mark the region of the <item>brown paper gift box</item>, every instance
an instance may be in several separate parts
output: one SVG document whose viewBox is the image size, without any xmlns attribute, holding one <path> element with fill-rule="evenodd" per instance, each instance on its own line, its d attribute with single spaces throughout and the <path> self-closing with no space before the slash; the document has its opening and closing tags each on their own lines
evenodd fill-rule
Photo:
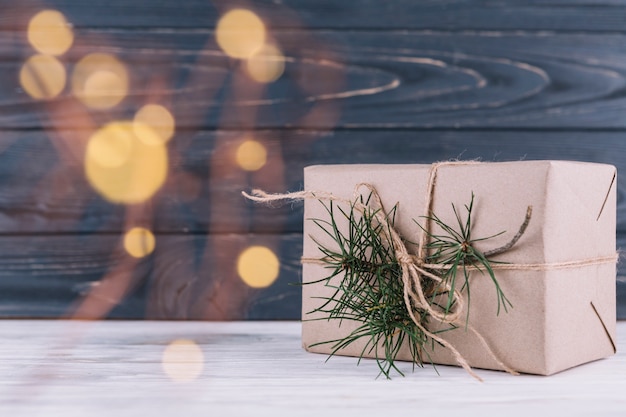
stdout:
<svg viewBox="0 0 626 417">
<path fill-rule="evenodd" d="M 473 215 L 473 237 L 486 237 L 505 230 L 505 234 L 484 242 L 478 249 L 486 250 L 504 245 L 517 232 L 529 205 L 533 205 L 533 216 L 525 233 L 513 248 L 493 259 L 520 264 L 536 263 L 549 264 L 615 255 L 616 199 L 616 168 L 610 165 L 561 161 L 523 161 L 439 166 L 433 194 L 432 211 L 450 225 L 454 220 L 451 202 L 460 207 L 470 202 L 472 192 L 476 195 Z M 495 289 L 488 275 L 473 272 L 470 279 L 471 299 L 469 322 L 485 339 L 497 357 L 508 366 L 520 372 L 547 375 L 587 362 L 615 354 L 616 297 L 615 290 L 616 265 L 609 262 L 567 269 L 496 271 L 496 278 L 514 307 L 497 315 L 497 299 Z M 398 203 L 395 226 L 406 239 L 417 242 L 421 231 L 414 221 L 423 216 L 430 165 L 327 165 L 305 167 L 305 191 L 323 190 L 341 198 L 352 199 L 356 183 L 369 183 L 375 187 L 387 209 Z M 314 297 L 330 296 L 333 292 L 322 283 L 303 285 L 303 313 L 302 340 L 304 348 L 312 352 L 331 354 L 333 344 L 310 345 L 343 337 L 356 327 L 355 322 L 332 320 L 311 320 L 322 316 L 311 312 L 323 302 Z M 473 368 L 502 369 L 470 332 L 460 328 L 440 334 L 458 349 Z M 326 247 L 337 247 L 310 219 L 329 217 L 320 201 L 305 200 L 303 258 L 321 258 L 321 252 L 311 236 Z M 328 269 L 316 263 L 303 263 L 303 283 L 312 282 L 328 276 Z M 436 345 L 430 356 L 436 364 L 456 364 L 449 351 Z M 365 344 L 354 343 L 336 354 L 359 357 Z M 406 348 L 397 359 L 411 360 Z"/>
</svg>

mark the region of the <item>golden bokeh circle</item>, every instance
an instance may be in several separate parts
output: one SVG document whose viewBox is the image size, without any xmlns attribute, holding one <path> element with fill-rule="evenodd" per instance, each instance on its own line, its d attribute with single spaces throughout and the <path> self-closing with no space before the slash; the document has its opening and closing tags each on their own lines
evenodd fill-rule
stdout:
<svg viewBox="0 0 626 417">
<path fill-rule="evenodd" d="M 280 271 L 280 263 L 277 257 L 272 250 L 264 246 L 251 246 L 244 250 L 239 256 L 237 262 L 237 269 L 239 277 L 249 286 L 255 288 L 264 288 L 269 286 L 274 283 L 278 276 Z"/>
<path fill-rule="evenodd" d="M 154 235 L 150 230 L 140 227 L 134 227 L 125 233 L 124 238 L 124 248 L 130 255 L 136 258 L 141 258 L 151 254 L 154 250 L 156 242 Z"/>
<path fill-rule="evenodd" d="M 110 202 L 131 204 L 143 202 L 151 198 L 162 185 L 166 179 L 168 167 L 167 151 L 164 145 L 160 143 L 157 135 L 152 132 L 153 138 L 148 141 L 140 140 L 135 133 L 134 123 L 130 121 L 108 123 L 91 136 L 87 145 L 85 157 L 85 172 L 88 180 L 94 189 Z M 146 126 L 143 130 L 145 135 L 149 134 L 150 128 Z"/>
<path fill-rule="evenodd" d="M 70 48 L 73 42 L 74 38 L 72 30 L 64 15 L 58 11 L 54 10 L 43 10 L 35 15 L 29 22 L 27 32 L 27 37 L 29 42 L 34 49 L 43 54 L 56 55 L 62 55 Z"/>
<path fill-rule="evenodd" d="M 95 53 L 87 55 L 76 64 L 72 77 L 71 85 L 73 94 L 89 108 L 102 110 L 112 108 L 121 102 L 128 95 L 129 81 L 128 73 L 124 64 L 113 55 L 102 53 Z"/>
<path fill-rule="evenodd" d="M 247 74 L 250 78 L 260 83 L 270 83 L 276 81 L 283 74 L 285 66 L 285 58 L 281 51 L 276 46 L 269 44 L 267 44 L 259 51 L 246 60 L 246 69 Z"/>
<path fill-rule="evenodd" d="M 175 120 L 172 114 L 163 106 L 155 104 L 149 104 L 144 106 L 135 114 L 134 121 L 137 131 L 136 133 L 140 138 L 145 137 L 149 138 L 151 135 L 145 136 L 143 134 L 143 126 L 149 126 L 158 136 L 162 142 L 167 142 L 173 136 L 175 129 Z"/>
<path fill-rule="evenodd" d="M 54 57 L 49 55 L 38 54 L 30 57 L 22 66 L 19 75 L 20 86 L 33 98 L 38 99 L 50 99 L 59 95 L 64 89 L 66 82 L 66 70 L 62 63 Z"/>
<path fill-rule="evenodd" d="M 233 58 L 245 59 L 253 55 L 262 48 L 265 43 L 266 37 L 266 27 L 262 20 L 252 11 L 245 9 L 232 9 L 222 16 L 218 22 L 216 29 L 216 40 L 221 49 L 229 56 Z"/>
<path fill-rule="evenodd" d="M 198 378 L 202 372 L 204 367 L 204 355 L 200 347 L 194 341 L 185 339 L 178 339 L 170 343 L 164 350 L 162 356 L 162 368 L 166 375 L 174 382 L 190 382 Z"/>
<path fill-rule="evenodd" d="M 257 141 L 249 139 L 242 142 L 237 148 L 235 155 L 236 161 L 240 168 L 247 171 L 256 171 L 262 168 L 267 163 L 267 151 L 264 145 Z"/>
<path fill-rule="evenodd" d="M 135 138 L 133 132 L 126 129 L 125 125 L 121 123 L 115 123 L 109 125 L 92 136 L 88 144 L 88 155 L 94 162 L 104 167 L 110 168 L 119 167 L 128 162 L 132 155 Z"/>
</svg>

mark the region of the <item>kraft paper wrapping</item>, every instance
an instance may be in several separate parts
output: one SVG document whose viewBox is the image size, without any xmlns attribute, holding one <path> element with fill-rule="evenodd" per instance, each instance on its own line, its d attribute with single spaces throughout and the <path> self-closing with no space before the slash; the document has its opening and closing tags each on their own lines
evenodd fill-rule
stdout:
<svg viewBox="0 0 626 417">
<path fill-rule="evenodd" d="M 505 230 L 505 234 L 476 245 L 479 250 L 489 250 L 507 243 L 517 231 L 529 205 L 533 205 L 533 216 L 525 233 L 512 249 L 492 259 L 521 264 L 537 263 L 548 264 L 615 255 L 616 199 L 616 168 L 610 165 L 559 161 L 525 161 L 516 162 L 439 166 L 433 194 L 432 211 L 448 224 L 455 224 L 451 203 L 460 208 L 469 203 L 472 191 L 475 195 L 472 233 L 474 237 L 487 237 Z M 616 267 L 613 262 L 570 269 L 496 271 L 496 278 L 514 307 L 497 315 L 497 294 L 489 276 L 473 271 L 470 279 L 471 295 L 469 322 L 486 340 L 493 351 L 502 362 L 519 372 L 549 375 L 580 364 L 615 354 L 616 297 L 615 290 Z M 370 183 L 376 188 L 387 211 L 398 203 L 395 226 L 406 239 L 418 243 L 421 231 L 414 221 L 423 216 L 430 165 L 327 165 L 305 167 L 305 190 L 324 190 L 342 198 L 352 199 L 356 183 Z M 303 285 L 303 313 L 302 340 L 304 348 L 312 352 L 330 354 L 333 344 L 310 345 L 343 337 L 356 327 L 356 323 L 336 320 L 307 321 L 322 316 L 309 313 L 323 302 L 315 297 L 330 296 L 333 292 L 322 283 Z M 440 334 L 458 349 L 473 368 L 501 369 L 471 332 L 460 328 Z M 337 247 L 310 219 L 329 217 L 319 200 L 305 200 L 303 258 L 320 258 L 322 254 L 311 236 L 327 247 Z M 329 270 L 316 263 L 303 263 L 303 283 L 312 282 L 328 276 Z M 449 351 L 437 345 L 429 354 L 435 364 L 456 364 Z M 365 344 L 355 343 L 337 353 L 341 355 L 359 356 Z M 405 348 L 396 359 L 412 360 Z"/>
</svg>

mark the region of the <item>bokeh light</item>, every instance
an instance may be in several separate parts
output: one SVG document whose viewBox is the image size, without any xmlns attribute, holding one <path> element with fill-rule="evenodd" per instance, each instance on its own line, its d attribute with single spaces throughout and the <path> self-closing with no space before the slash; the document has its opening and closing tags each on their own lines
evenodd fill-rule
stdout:
<svg viewBox="0 0 626 417">
<path fill-rule="evenodd" d="M 137 131 L 135 133 L 141 138 L 149 138 L 154 136 L 152 135 L 143 135 L 143 126 L 149 126 L 160 139 L 161 142 L 166 142 L 173 136 L 175 129 L 175 120 L 172 114 L 163 106 L 154 104 L 149 104 L 144 106 L 135 114 L 134 121 L 134 125 Z"/>
<path fill-rule="evenodd" d="M 256 14 L 249 10 L 243 9 L 234 9 L 229 11 L 221 17 L 217 25 L 216 32 L 216 40 L 221 49 L 230 57 L 243 59 L 251 56 L 258 52 L 265 44 L 266 36 L 266 31 L 265 24 Z"/>
<path fill-rule="evenodd" d="M 249 139 L 242 142 L 237 148 L 235 158 L 238 165 L 243 169 L 247 171 L 256 171 L 262 168 L 266 164 L 267 158 L 267 151 L 264 145 L 255 140 Z"/>
<path fill-rule="evenodd" d="M 136 258 L 142 258 L 152 253 L 155 247 L 155 238 L 150 230 L 140 227 L 135 227 L 126 232 L 124 239 L 124 248 L 130 255 Z"/>
<path fill-rule="evenodd" d="M 72 90 L 75 96 L 80 100 L 88 107 L 94 109 L 108 109 L 113 107 L 120 103 L 128 93 L 129 82 L 126 67 L 115 57 L 109 54 L 99 53 L 95 53 L 86 56 L 77 63 L 72 76 Z"/>
<path fill-rule="evenodd" d="M 165 348 L 162 357 L 162 366 L 164 371 L 169 378 L 176 382 L 189 382 L 197 379 L 202 372 L 204 367 L 204 355 L 201 349 L 194 341 L 185 339 L 180 339 L 172 342 Z"/>
<path fill-rule="evenodd" d="M 135 132 L 135 123 L 127 121 L 109 123 L 93 134 L 89 140 L 86 151 L 85 160 L 85 170 L 88 181 L 103 197 L 112 202 L 133 204 L 142 202 L 150 198 L 163 184 L 167 175 L 168 159 L 166 149 L 156 134 L 147 125 L 142 129 L 143 135 L 154 135 L 148 140 L 139 139 Z"/>
<path fill-rule="evenodd" d="M 275 46 L 267 43 L 260 51 L 250 57 L 246 62 L 246 70 L 250 78 L 260 83 L 270 83 L 278 79 L 284 71 L 285 65 L 285 59 L 281 51 Z"/>
<path fill-rule="evenodd" d="M 38 99 L 48 99 L 53 98 L 60 94 L 63 90 L 65 86 L 67 77 L 65 67 L 54 56 L 38 54 L 31 57 L 25 62 L 20 71 L 19 76 L 20 84 L 25 91 L 33 98 Z"/>
<path fill-rule="evenodd" d="M 88 156 L 96 163 L 102 166 L 111 168 L 120 166 L 126 163 L 130 159 L 133 148 L 134 133 L 125 128 L 124 124 L 117 123 L 108 126 L 104 129 L 92 136 L 88 146 Z"/>
<path fill-rule="evenodd" d="M 240 277 L 248 286 L 255 288 L 262 288 L 270 286 L 278 277 L 280 268 L 280 263 L 277 257 L 272 250 L 264 246 L 251 246 L 243 251 L 239 256 L 237 262 L 237 270 Z"/>
<path fill-rule="evenodd" d="M 67 51 L 72 45 L 74 38 L 71 28 L 64 15 L 56 10 L 44 10 L 36 14 L 30 21 L 27 30 L 27 37 L 29 42 L 35 50 L 43 54 L 56 55 L 61 55 Z"/>
</svg>

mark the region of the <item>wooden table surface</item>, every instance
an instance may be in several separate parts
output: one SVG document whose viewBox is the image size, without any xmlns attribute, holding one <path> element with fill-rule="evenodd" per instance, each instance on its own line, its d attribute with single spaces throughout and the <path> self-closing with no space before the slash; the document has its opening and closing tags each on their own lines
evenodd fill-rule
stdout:
<svg viewBox="0 0 626 417">
<path fill-rule="evenodd" d="M 405 412 L 415 415 L 512 416 L 590 416 L 626 416 L 626 322 L 618 322 L 618 354 L 611 358 L 584 365 L 549 377 L 525 375 L 515 377 L 502 372 L 478 371 L 484 382 L 477 382 L 459 368 L 438 366 L 439 375 L 429 367 L 411 372 L 410 364 L 402 364 L 408 375 L 390 380 L 376 379 L 377 369 L 374 362 L 365 359 L 358 367 L 354 358 L 336 357 L 325 363 L 326 356 L 307 353 L 300 346 L 300 324 L 296 322 L 171 322 L 125 321 L 87 322 L 8 320 L 0 322 L 0 417 L 73 416 L 275 416 L 280 415 L 309 416 L 375 416 Z M 176 350 L 186 352 L 183 360 L 175 356 Z"/>
</svg>

